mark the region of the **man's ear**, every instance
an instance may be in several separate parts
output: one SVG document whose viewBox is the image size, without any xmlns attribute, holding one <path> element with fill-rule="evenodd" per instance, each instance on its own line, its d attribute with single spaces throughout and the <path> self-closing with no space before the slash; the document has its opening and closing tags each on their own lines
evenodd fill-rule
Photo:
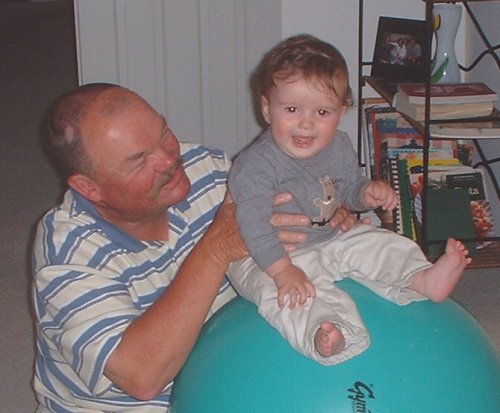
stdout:
<svg viewBox="0 0 500 413">
<path fill-rule="evenodd" d="M 68 177 L 68 185 L 73 189 L 79 193 L 84 197 L 94 203 L 100 202 L 101 198 L 98 184 L 97 184 L 90 178 L 81 174 L 76 174 Z"/>
<path fill-rule="evenodd" d="M 269 102 L 266 96 L 261 96 L 261 112 L 263 117 L 267 124 L 270 124 L 269 103 Z"/>
</svg>

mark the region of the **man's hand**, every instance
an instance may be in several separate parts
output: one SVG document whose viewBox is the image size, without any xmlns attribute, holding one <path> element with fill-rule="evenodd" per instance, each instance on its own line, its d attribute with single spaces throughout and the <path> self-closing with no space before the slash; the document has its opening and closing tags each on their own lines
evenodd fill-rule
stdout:
<svg viewBox="0 0 500 413">
<path fill-rule="evenodd" d="M 236 207 L 228 191 L 226 196 L 217 213 L 205 236 L 210 238 L 210 245 L 213 256 L 219 260 L 226 267 L 232 262 L 237 261 L 249 255 L 247 248 L 241 236 L 236 219 Z"/>
<path fill-rule="evenodd" d="M 304 227 L 310 225 L 310 220 L 306 215 L 298 214 L 275 213 L 270 220 L 271 224 L 278 229 L 278 237 L 283 244 L 285 249 L 290 252 L 296 249 L 298 245 L 306 241 L 307 237 L 304 232 L 287 230 L 286 227 Z M 329 224 L 334 228 L 340 228 L 343 232 L 347 231 L 358 223 L 358 218 L 348 210 L 343 207 L 338 207 Z M 286 204 L 292 201 L 292 195 L 289 193 L 279 193 L 274 198 L 274 206 Z"/>
</svg>

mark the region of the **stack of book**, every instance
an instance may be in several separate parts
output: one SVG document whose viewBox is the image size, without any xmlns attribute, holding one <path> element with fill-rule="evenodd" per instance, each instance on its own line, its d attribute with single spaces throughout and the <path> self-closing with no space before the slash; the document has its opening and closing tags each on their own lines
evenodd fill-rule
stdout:
<svg viewBox="0 0 500 413">
<path fill-rule="evenodd" d="M 494 232 L 492 217 L 481 169 L 474 169 L 471 165 L 473 146 L 468 140 L 451 139 L 447 140 L 430 140 L 428 172 L 427 234 L 430 240 L 440 240 L 452 236 L 460 238 L 483 238 L 493 236 Z M 398 207 L 389 217 L 386 213 L 380 217 L 383 223 L 400 234 L 417 241 L 419 238 L 422 221 L 423 151 L 423 138 L 399 113 L 388 107 L 367 107 L 365 111 L 365 129 L 368 143 L 365 149 L 366 155 L 367 170 L 372 179 L 381 179 L 390 182 L 400 197 Z M 429 250 L 431 256 L 441 255 L 443 244 L 433 246 Z M 472 252 L 489 244 L 479 241 L 467 245 Z"/>
<path fill-rule="evenodd" d="M 498 98 L 497 94 L 487 85 L 483 82 L 470 82 L 464 83 L 433 84 L 430 88 L 430 119 L 434 120 L 472 118 L 487 116 L 493 113 L 494 107 L 494 103 Z M 426 87 L 424 83 L 402 83 L 397 86 L 397 91 L 394 96 L 393 101 L 393 107 L 400 112 L 416 120 L 421 121 L 425 119 L 425 107 Z"/>
</svg>

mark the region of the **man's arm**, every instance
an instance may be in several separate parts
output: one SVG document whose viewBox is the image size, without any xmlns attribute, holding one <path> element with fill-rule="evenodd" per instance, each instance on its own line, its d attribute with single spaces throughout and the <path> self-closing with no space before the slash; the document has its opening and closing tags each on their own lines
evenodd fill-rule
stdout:
<svg viewBox="0 0 500 413">
<path fill-rule="evenodd" d="M 205 234 L 182 264 L 174 280 L 158 300 L 126 329 L 121 341 L 108 360 L 105 370 L 105 375 L 125 392 L 139 399 L 153 399 L 175 377 L 184 364 L 196 341 L 210 308 L 216 297 L 229 263 L 247 255 L 247 250 L 239 234 L 235 218 L 235 205 L 226 201 L 220 208 L 213 222 Z"/>
</svg>

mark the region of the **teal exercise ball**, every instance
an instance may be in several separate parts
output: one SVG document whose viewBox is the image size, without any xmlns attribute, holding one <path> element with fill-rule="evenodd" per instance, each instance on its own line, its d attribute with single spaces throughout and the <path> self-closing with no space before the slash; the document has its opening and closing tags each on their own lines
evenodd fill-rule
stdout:
<svg viewBox="0 0 500 413">
<path fill-rule="evenodd" d="M 426 301 L 413 303 L 407 306 L 398 306 L 383 299 L 351 280 L 344 280 L 338 284 L 354 298 L 371 336 L 371 345 L 365 352 L 339 365 L 325 367 L 294 351 L 284 339 L 259 315 L 254 305 L 240 298 L 235 299 L 220 310 L 206 325 L 190 357 L 176 380 L 171 400 L 173 413 L 459 413 L 500 412 L 500 357 L 489 338 L 469 313 L 451 299 L 439 304 Z"/>
</svg>

